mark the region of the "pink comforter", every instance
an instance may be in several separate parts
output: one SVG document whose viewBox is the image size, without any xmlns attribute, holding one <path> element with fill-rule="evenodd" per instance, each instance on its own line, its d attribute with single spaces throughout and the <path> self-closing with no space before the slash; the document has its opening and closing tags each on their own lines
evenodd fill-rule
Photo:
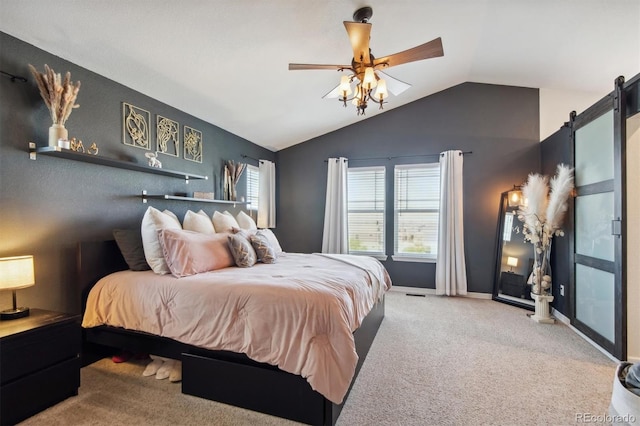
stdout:
<svg viewBox="0 0 640 426">
<path fill-rule="evenodd" d="M 101 279 L 90 292 L 82 326 L 91 327 L 107 325 L 151 333 L 203 348 L 244 353 L 252 359 L 278 366 L 282 370 L 305 377 L 313 388 L 333 402 L 341 403 L 352 380 L 358 358 L 355 348 L 353 332 L 391 284 L 388 274 L 380 262 L 373 258 L 347 255 L 287 254 L 282 255 L 275 264 L 258 264 L 250 268 L 232 267 L 178 279 L 169 275 L 158 275 L 151 272 L 120 271 Z"/>
</svg>

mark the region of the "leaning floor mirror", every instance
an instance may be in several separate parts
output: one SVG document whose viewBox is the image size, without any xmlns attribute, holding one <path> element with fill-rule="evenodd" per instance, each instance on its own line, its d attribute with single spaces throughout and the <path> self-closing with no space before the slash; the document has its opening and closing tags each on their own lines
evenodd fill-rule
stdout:
<svg viewBox="0 0 640 426">
<path fill-rule="evenodd" d="M 531 287 L 527 282 L 533 268 L 534 256 L 532 244 L 524 240 L 524 235 L 522 231 L 522 223 L 518 218 L 517 212 L 521 197 L 521 193 L 516 189 L 502 193 L 500 203 L 496 252 L 496 258 L 494 274 L 494 282 L 493 299 L 502 302 L 532 310 L 534 309 L 534 302 L 530 295 Z"/>
</svg>

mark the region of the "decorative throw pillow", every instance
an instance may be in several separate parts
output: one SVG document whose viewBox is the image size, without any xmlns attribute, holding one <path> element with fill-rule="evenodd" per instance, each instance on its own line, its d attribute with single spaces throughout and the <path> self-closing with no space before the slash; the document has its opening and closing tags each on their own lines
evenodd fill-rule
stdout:
<svg viewBox="0 0 640 426">
<path fill-rule="evenodd" d="M 171 211 L 167 209 L 166 209 L 161 212 L 165 214 L 166 214 L 174 219 L 179 223 L 179 220 L 176 214 Z"/>
<path fill-rule="evenodd" d="M 214 234 L 215 232 L 214 226 L 211 219 L 201 209 L 198 213 L 188 210 L 184 217 L 183 224 L 182 228 L 185 230 L 203 233 L 206 234 Z"/>
<path fill-rule="evenodd" d="M 251 244 L 256 252 L 258 261 L 269 264 L 275 263 L 277 256 L 274 247 L 270 243 L 268 239 L 265 235 L 260 234 L 256 234 L 249 237 Z"/>
<path fill-rule="evenodd" d="M 166 229 L 158 231 L 160 245 L 166 262 L 172 274 L 177 277 L 182 277 L 219 269 L 231 266 L 235 263 L 227 243 L 227 234 L 205 234 L 193 231 Z"/>
<path fill-rule="evenodd" d="M 170 271 L 164 259 L 163 252 L 158 239 L 158 230 L 163 229 L 181 229 L 180 223 L 177 219 L 150 206 L 147 210 L 142 220 L 141 229 L 141 233 L 145 257 L 147 262 L 153 271 L 158 274 L 168 274 Z"/>
<path fill-rule="evenodd" d="M 232 233 L 235 234 L 240 235 L 244 237 L 249 240 L 251 235 L 255 235 L 256 234 L 258 230 L 250 230 L 237 228 L 233 227 L 235 228 L 232 228 Z"/>
<path fill-rule="evenodd" d="M 268 240 L 272 247 L 274 248 L 276 255 L 280 255 L 283 251 L 276 237 L 273 232 L 269 229 L 260 229 L 257 233 L 257 234 L 264 235 Z"/>
<path fill-rule="evenodd" d="M 113 234 L 116 242 L 122 254 L 125 261 L 131 270 L 136 271 L 143 271 L 151 269 L 145 257 L 141 233 L 139 229 L 114 229 Z"/>
<path fill-rule="evenodd" d="M 248 230 L 257 230 L 257 227 L 255 222 L 251 216 L 247 214 L 243 211 L 240 211 L 236 217 L 236 219 L 238 223 L 240 228 Z"/>
<path fill-rule="evenodd" d="M 249 240 L 242 236 L 237 234 L 232 234 L 228 236 L 228 245 L 235 260 L 235 264 L 240 267 L 252 267 L 257 261 L 257 255 Z"/>
<path fill-rule="evenodd" d="M 240 227 L 235 218 L 231 214 L 227 213 L 222 213 L 215 211 L 212 217 L 212 221 L 214 226 L 215 231 L 219 233 L 231 233 L 233 228 L 240 228 Z"/>
</svg>

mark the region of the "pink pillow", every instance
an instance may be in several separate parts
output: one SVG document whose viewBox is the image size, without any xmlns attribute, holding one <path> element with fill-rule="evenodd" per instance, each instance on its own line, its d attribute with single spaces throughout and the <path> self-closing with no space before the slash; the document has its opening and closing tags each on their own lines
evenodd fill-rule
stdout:
<svg viewBox="0 0 640 426">
<path fill-rule="evenodd" d="M 163 229 L 158 231 L 159 240 L 165 260 L 172 274 L 177 277 L 182 277 L 223 268 L 235 265 L 235 261 L 228 247 L 227 238 L 229 234 L 206 234 L 185 230 Z"/>
</svg>

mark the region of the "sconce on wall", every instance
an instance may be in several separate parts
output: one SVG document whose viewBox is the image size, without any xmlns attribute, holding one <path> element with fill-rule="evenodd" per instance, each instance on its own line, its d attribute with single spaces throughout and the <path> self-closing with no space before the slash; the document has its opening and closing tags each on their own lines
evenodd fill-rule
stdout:
<svg viewBox="0 0 640 426">
<path fill-rule="evenodd" d="M 29 307 L 18 307 L 16 301 L 16 290 L 26 288 L 35 285 L 33 256 L 18 256 L 14 257 L 0 258 L 0 290 L 12 290 L 13 309 L 0 311 L 0 320 L 7 320 L 25 317 L 29 315 Z"/>
<path fill-rule="evenodd" d="M 514 185 L 513 189 L 508 192 L 508 203 L 509 207 L 518 207 L 523 204 L 523 197 L 521 189 L 521 186 L 518 185 Z"/>
</svg>

